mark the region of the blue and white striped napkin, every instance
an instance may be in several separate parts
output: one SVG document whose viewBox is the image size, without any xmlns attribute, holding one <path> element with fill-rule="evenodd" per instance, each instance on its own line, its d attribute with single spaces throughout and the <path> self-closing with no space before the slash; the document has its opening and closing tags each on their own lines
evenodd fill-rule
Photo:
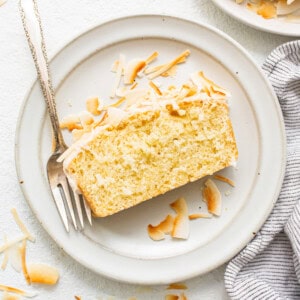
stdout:
<svg viewBox="0 0 300 300">
<path fill-rule="evenodd" d="M 258 300 L 277 299 L 300 299 L 300 40 L 287 43 L 276 48 L 267 59 L 263 66 L 264 71 L 272 84 L 280 102 L 285 122 L 287 138 L 287 164 L 285 177 L 281 192 L 273 211 L 260 231 L 250 243 L 228 264 L 225 274 L 225 286 L 230 297 L 235 300 L 252 299 Z"/>
</svg>

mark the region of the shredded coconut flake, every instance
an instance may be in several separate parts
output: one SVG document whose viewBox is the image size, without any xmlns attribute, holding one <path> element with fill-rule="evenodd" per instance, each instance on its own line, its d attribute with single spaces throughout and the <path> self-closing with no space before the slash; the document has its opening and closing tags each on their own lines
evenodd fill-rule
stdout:
<svg viewBox="0 0 300 300">
<path fill-rule="evenodd" d="M 90 98 L 86 100 L 86 107 L 87 111 L 96 116 L 100 115 L 102 111 L 98 110 L 100 104 L 99 101 L 98 97 L 92 97 L 94 98 Z"/>
<path fill-rule="evenodd" d="M 4 252 L 4 255 L 3 260 L 1 265 L 1 269 L 4 270 L 6 269 L 8 261 L 9 256 L 8 249 L 7 248 Z M 4 238 L 3 238 L 5 245 L 7 242 L 7 236 L 8 235 L 4 234 Z"/>
<path fill-rule="evenodd" d="M 35 242 L 35 238 L 29 231 L 25 225 L 20 218 L 17 212 L 16 208 L 12 208 L 11 211 L 11 212 L 16 223 L 20 229 L 27 238 L 29 240 L 32 242 Z"/>
<path fill-rule="evenodd" d="M 28 285 L 32 284 L 27 270 L 26 259 L 26 240 L 24 240 L 23 239 L 22 244 L 19 249 L 20 249 L 21 260 L 22 264 L 22 269 L 24 277 Z"/>
<path fill-rule="evenodd" d="M 116 76 L 112 91 L 110 95 L 111 98 L 114 98 L 116 93 L 116 89 L 119 87 L 121 80 L 124 68 L 125 62 L 125 56 L 122 54 L 120 54 L 119 61 L 116 72 Z"/>
<path fill-rule="evenodd" d="M 174 224 L 171 235 L 172 237 L 180 239 L 187 239 L 189 235 L 189 227 L 188 208 L 186 202 L 184 198 L 179 198 L 179 199 L 169 205 L 175 210 L 177 214 L 176 218 L 175 216 Z"/>
<path fill-rule="evenodd" d="M 221 215 L 222 204 L 222 200 L 221 195 L 215 183 L 210 179 L 209 179 L 205 182 L 205 186 L 202 191 L 203 195 L 203 200 L 207 203 L 208 211 L 213 214 L 217 216 Z"/>
<path fill-rule="evenodd" d="M 212 218 L 212 215 L 207 213 L 196 213 L 194 214 L 190 214 L 189 216 L 189 220 L 193 220 L 201 218 Z"/>
<path fill-rule="evenodd" d="M 5 285 L 1 285 L 0 283 L 0 291 L 14 293 L 25 297 L 32 298 L 38 295 L 37 294 L 36 292 L 29 292 L 13 287 Z"/>
<path fill-rule="evenodd" d="M 147 65 L 149 64 L 157 58 L 159 54 L 156 50 L 155 52 L 152 53 L 145 61 Z"/>
<path fill-rule="evenodd" d="M 151 239 L 155 241 L 159 241 L 164 239 L 165 237 L 165 236 L 164 232 L 158 229 L 154 226 L 153 227 L 150 223 L 148 226 L 148 234 Z"/>
<path fill-rule="evenodd" d="M 133 84 L 136 77 L 139 72 L 146 66 L 146 62 L 144 60 L 138 59 L 134 59 L 130 61 L 129 61 L 125 68 L 124 77 L 124 84 Z"/>
<path fill-rule="evenodd" d="M 5 244 L 1 246 L 0 247 L 0 253 L 1 253 L 7 249 L 26 239 L 27 239 L 27 236 L 21 236 L 19 237 L 18 237 L 9 241 L 5 242 Z"/>
<path fill-rule="evenodd" d="M 158 70 L 150 74 L 148 77 L 151 80 L 159 76 L 170 69 L 171 68 L 175 65 L 179 63 L 183 58 L 185 58 L 190 55 L 190 51 L 188 50 L 187 50 L 182 53 L 176 58 L 170 62 L 164 65 Z"/>
<path fill-rule="evenodd" d="M 220 181 L 222 181 L 232 186 L 233 187 L 235 187 L 235 182 L 232 180 L 226 177 L 219 174 L 215 174 L 214 177 L 216 179 Z"/>
</svg>

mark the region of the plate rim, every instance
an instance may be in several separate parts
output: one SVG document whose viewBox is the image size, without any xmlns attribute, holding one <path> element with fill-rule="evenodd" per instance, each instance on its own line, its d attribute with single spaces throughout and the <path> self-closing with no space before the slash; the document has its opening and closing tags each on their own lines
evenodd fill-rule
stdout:
<svg viewBox="0 0 300 300">
<path fill-rule="evenodd" d="M 131 20 L 135 18 L 147 17 L 166 18 L 176 19 L 202 27 L 218 35 L 235 46 L 247 59 L 259 74 L 270 94 L 275 100 L 277 97 L 270 83 L 261 69 L 247 51 L 237 42 L 232 38 L 220 30 L 210 25 L 203 22 L 190 20 L 187 18 L 172 14 L 135 14 L 111 19 L 107 21 L 101 22 L 92 26 L 86 30 L 84 30 L 56 51 L 49 61 L 53 60 L 67 47 L 81 37 L 101 26 L 107 25 L 114 22 L 119 21 Z M 142 279 L 139 281 L 125 280 L 121 277 L 113 277 L 104 273 L 100 273 L 97 269 L 90 265 L 87 265 L 78 258 L 71 255 L 57 239 L 47 229 L 47 227 L 39 217 L 29 199 L 25 186 L 19 182 L 21 181 L 21 164 L 19 160 L 19 150 L 20 128 L 22 120 L 26 107 L 27 102 L 32 91 L 37 81 L 37 77 L 35 77 L 27 91 L 20 106 L 15 133 L 15 165 L 20 188 L 26 201 L 37 220 L 48 234 L 65 253 L 81 265 L 95 272 L 111 279 L 133 284 L 133 283 L 149 285 L 158 284 L 165 284 L 171 281 L 165 280 L 146 282 Z M 273 102 L 276 109 L 278 121 L 279 121 L 281 130 L 281 138 L 282 142 L 281 147 L 282 156 L 283 160 L 280 175 L 276 187 L 273 191 L 274 198 L 265 212 L 264 216 L 257 224 L 256 229 L 259 230 L 264 223 L 271 212 L 275 204 L 281 189 L 282 183 L 284 178 L 286 162 L 286 138 L 284 122 L 280 105 L 277 100 Z M 179 280 L 185 280 L 199 275 L 203 273 L 191 274 L 185 276 L 181 276 Z M 223 260 L 223 264 L 235 255 L 231 253 L 230 257 L 226 256 Z M 213 270 L 222 264 L 218 264 L 213 266 L 205 272 L 206 273 Z M 247 236 L 248 243 L 254 236 Z M 244 244 L 238 249 L 240 250 L 247 244 Z"/>
</svg>

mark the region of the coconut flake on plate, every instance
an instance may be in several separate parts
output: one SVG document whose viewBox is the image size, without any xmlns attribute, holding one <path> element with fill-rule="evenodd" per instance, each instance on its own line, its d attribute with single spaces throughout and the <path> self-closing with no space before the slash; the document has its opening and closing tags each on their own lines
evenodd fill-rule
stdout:
<svg viewBox="0 0 300 300">
<path fill-rule="evenodd" d="M 215 174 L 213 177 L 218 180 L 226 183 L 232 186 L 233 187 L 235 187 L 235 182 L 232 180 L 226 177 L 219 174 Z"/>
<path fill-rule="evenodd" d="M 79 113 L 79 119 L 81 124 L 84 129 L 88 127 L 89 126 L 94 123 L 94 119 L 91 113 L 87 111 L 83 111 Z"/>
<path fill-rule="evenodd" d="M 157 225 L 155 226 L 151 225 L 150 223 L 148 226 L 148 233 L 150 237 L 154 240 L 161 240 L 165 238 L 165 234 L 167 234 L 171 233 L 172 230 L 174 225 L 174 217 L 171 215 L 167 215 L 167 217 Z"/>
<path fill-rule="evenodd" d="M 201 218 L 206 218 L 204 219 L 212 218 L 212 214 L 206 213 L 196 213 L 194 214 L 190 214 L 189 216 L 189 220 L 193 220 Z"/>
<path fill-rule="evenodd" d="M 151 73 L 147 78 L 151 80 L 159 76 L 170 69 L 175 65 L 176 65 L 184 59 L 190 55 L 190 50 L 186 50 L 183 52 L 177 57 L 168 63 L 167 63 L 163 65 L 157 70 Z"/>
<path fill-rule="evenodd" d="M 148 234 L 151 239 L 155 241 L 159 241 L 165 239 L 165 233 L 162 231 L 158 229 L 157 228 L 157 227 L 150 224 L 149 224 L 147 228 L 148 230 Z"/>
<path fill-rule="evenodd" d="M 160 54 L 156 51 L 154 52 L 147 58 L 146 59 L 145 61 L 147 65 L 154 61 L 158 56 Z"/>
<path fill-rule="evenodd" d="M 137 75 L 146 65 L 146 61 L 141 59 L 133 59 L 129 61 L 125 67 L 124 76 L 124 84 L 133 84 L 135 79 Z"/>
<path fill-rule="evenodd" d="M 98 97 L 94 97 L 92 98 L 88 98 L 86 101 L 86 108 L 88 112 L 96 116 L 100 115 L 101 114 L 101 110 L 99 110 L 99 104 L 100 106 L 99 99 Z"/>
<path fill-rule="evenodd" d="M 204 186 L 205 185 L 202 191 L 203 199 L 207 204 L 208 211 L 214 215 L 219 216 L 221 215 L 222 205 L 222 198 L 219 190 L 214 182 L 210 179 L 209 179 L 205 182 Z"/>
<path fill-rule="evenodd" d="M 277 5 L 277 14 L 280 15 L 287 15 L 292 14 L 299 10 L 300 10 L 300 1 L 287 1 L 287 3 L 283 2 L 284 1 L 279 1 Z"/>
<path fill-rule="evenodd" d="M 110 98 L 114 98 L 116 93 L 116 89 L 118 88 L 121 82 L 122 76 L 124 71 L 125 61 L 126 58 L 125 57 L 123 54 L 120 54 L 117 67 L 116 72 L 115 82 L 114 82 L 112 90 L 110 96 Z"/>
<path fill-rule="evenodd" d="M 152 81 L 150 79 L 149 84 L 150 86 L 154 91 L 157 95 L 162 96 L 162 93 L 158 86 Z"/>
<path fill-rule="evenodd" d="M 188 239 L 190 230 L 189 225 L 188 208 L 185 199 L 182 197 L 169 205 L 174 209 L 174 210 L 177 214 L 174 221 L 174 225 L 171 234 L 172 237 L 180 239 Z"/>
<path fill-rule="evenodd" d="M 80 123 L 80 119 L 78 115 L 72 114 L 64 117 L 60 122 L 60 128 L 63 129 L 65 128 L 71 131 L 75 129 L 82 129 L 82 125 Z"/>
</svg>

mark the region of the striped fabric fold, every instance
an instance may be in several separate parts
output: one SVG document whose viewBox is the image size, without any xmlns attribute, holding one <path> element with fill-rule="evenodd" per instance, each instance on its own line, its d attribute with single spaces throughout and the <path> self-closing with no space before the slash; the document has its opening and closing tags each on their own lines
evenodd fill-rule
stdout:
<svg viewBox="0 0 300 300">
<path fill-rule="evenodd" d="M 300 40 L 287 43 L 276 48 L 269 56 L 263 66 L 263 70 L 269 79 L 276 93 L 283 112 L 287 137 L 287 161 L 286 172 L 280 195 L 271 214 L 257 235 L 238 255 L 229 262 L 225 274 L 225 286 L 229 296 L 234 300 L 252 299 L 259 300 L 265 300 L 300 299 Z"/>
</svg>

